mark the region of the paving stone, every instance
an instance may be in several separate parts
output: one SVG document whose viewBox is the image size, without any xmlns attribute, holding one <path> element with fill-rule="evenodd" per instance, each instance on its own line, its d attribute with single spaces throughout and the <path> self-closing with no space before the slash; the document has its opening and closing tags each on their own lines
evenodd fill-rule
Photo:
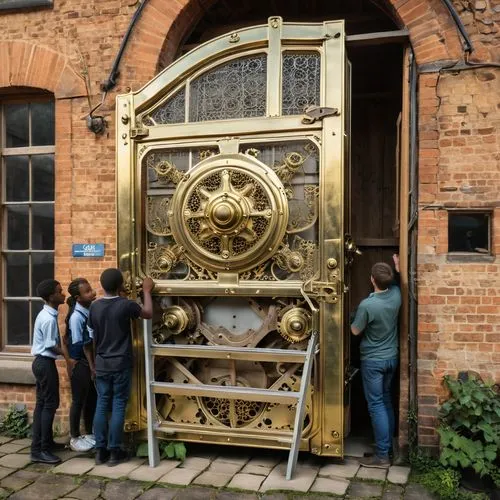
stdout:
<svg viewBox="0 0 500 500">
<path fill-rule="evenodd" d="M 204 486 L 210 486 L 218 488 L 225 486 L 229 482 L 234 475 L 230 473 L 228 474 L 209 471 L 205 471 L 193 480 L 192 483 Z"/>
<path fill-rule="evenodd" d="M 153 487 L 141 495 L 137 500 L 172 500 L 178 493 L 180 489 L 174 488 Z"/>
<path fill-rule="evenodd" d="M 356 460 L 349 459 L 345 459 L 343 463 L 330 463 L 325 465 L 320 468 L 318 475 L 322 477 L 330 477 L 330 476 L 346 478 L 354 478 L 359 469 L 360 465 Z"/>
<path fill-rule="evenodd" d="M 96 479 L 87 479 L 81 486 L 71 493 L 71 498 L 82 500 L 94 500 L 99 497 L 103 488 L 105 483 L 103 481 Z"/>
<path fill-rule="evenodd" d="M 14 438 L 6 436 L 0 435 L 0 444 L 2 444 L 10 442 L 14 440 Z"/>
<path fill-rule="evenodd" d="M 22 454 L 30 454 L 31 452 L 31 447 L 28 447 L 24 448 L 17 452 L 17 453 Z"/>
<path fill-rule="evenodd" d="M 12 442 L 8 443 L 7 443 L 0 446 L 0 453 L 7 454 L 9 454 L 14 453 L 12 454 L 18 453 L 21 449 L 25 448 L 25 445 L 15 444 Z"/>
<path fill-rule="evenodd" d="M 10 493 L 9 491 L 5 489 L 0 487 L 0 499 L 3 499 L 8 497 Z"/>
<path fill-rule="evenodd" d="M 13 470 L 5 467 L 0 467 L 0 480 L 9 475 L 13 473 Z"/>
<path fill-rule="evenodd" d="M 193 457 L 187 457 L 184 461 L 179 467 L 193 470 L 202 471 L 206 469 L 211 464 L 211 460 L 205 458 Z"/>
<path fill-rule="evenodd" d="M 180 490 L 178 494 L 175 498 L 175 500 L 214 500 L 217 493 L 217 490 L 208 488 L 188 488 Z"/>
<path fill-rule="evenodd" d="M 31 462 L 30 456 L 18 454 L 9 454 L 0 458 L 0 466 L 7 467 L 12 469 L 16 469 L 23 468 Z"/>
<path fill-rule="evenodd" d="M 162 476 L 158 481 L 158 482 L 176 485 L 183 486 L 189 485 L 193 479 L 201 473 L 201 470 L 182 468 L 177 468 Z"/>
<path fill-rule="evenodd" d="M 22 470 L 19 470 L 2 480 L 0 484 L 1 486 L 9 489 L 15 491 L 17 491 L 23 488 L 29 484 L 40 478 L 41 474 L 39 473 Z"/>
<path fill-rule="evenodd" d="M 12 443 L 10 444 L 23 445 L 23 448 L 31 445 L 32 441 L 30 438 L 23 438 L 21 439 L 16 439 L 10 442 Z"/>
<path fill-rule="evenodd" d="M 263 466 L 257 465 L 252 465 L 249 463 L 247 463 L 240 472 L 242 473 L 249 474 L 253 474 L 267 476 L 271 472 L 272 468 L 272 467 Z"/>
<path fill-rule="evenodd" d="M 310 491 L 313 492 L 324 493 L 328 493 L 334 495 L 344 495 L 350 483 L 347 479 L 339 478 L 334 479 L 332 478 L 322 478 L 318 477 L 313 484 Z"/>
<path fill-rule="evenodd" d="M 383 493 L 382 500 L 401 500 L 402 495 L 403 491 L 403 487 L 396 485 L 392 484 L 388 484 L 385 488 Z"/>
<path fill-rule="evenodd" d="M 212 462 L 215 463 L 223 463 L 236 464 L 241 466 L 241 467 L 246 464 L 249 460 L 250 458 L 249 456 L 225 455 L 220 455 Z"/>
<path fill-rule="evenodd" d="M 107 483 L 101 496 L 107 500 L 132 500 L 144 492 L 145 486 L 139 482 L 127 480 L 125 481 L 113 481 Z"/>
<path fill-rule="evenodd" d="M 382 494 L 383 485 L 359 481 L 352 481 L 349 487 L 348 492 L 348 496 L 351 498 L 359 498 L 376 497 L 380 497 Z"/>
<path fill-rule="evenodd" d="M 77 486 L 72 477 L 62 476 L 58 475 L 47 474 L 42 476 L 35 482 L 29 486 L 15 493 L 9 498 L 13 500 L 52 500 L 65 496 L 70 492 L 76 489 Z"/>
<path fill-rule="evenodd" d="M 238 492 L 232 492 L 225 491 L 217 493 L 217 494 L 215 498 L 217 500 L 259 500 L 257 494 L 254 493 L 250 494 Z"/>
<path fill-rule="evenodd" d="M 118 479 L 122 477 L 126 477 L 134 470 L 144 463 L 144 459 L 134 458 L 126 462 L 125 462 L 113 467 L 109 467 L 105 464 L 96 466 L 88 472 L 89 475 L 103 477 L 111 479 Z"/>
<path fill-rule="evenodd" d="M 377 480 L 381 481 L 385 481 L 387 474 L 387 469 L 372 468 L 364 467 L 360 467 L 360 468 L 355 478 L 364 479 Z"/>
<path fill-rule="evenodd" d="M 54 465 L 47 464 L 41 463 L 31 463 L 23 470 L 26 470 L 34 472 L 45 473 L 51 470 L 56 466 Z"/>
<path fill-rule="evenodd" d="M 72 475 L 81 475 L 86 473 L 95 467 L 95 459 L 78 457 L 69 460 L 59 465 L 53 469 L 53 472 L 58 473 L 62 473 Z"/>
<path fill-rule="evenodd" d="M 366 453 L 373 453 L 373 448 L 371 444 L 371 440 L 369 438 L 361 437 L 351 437 L 345 442 L 344 451 L 344 455 L 348 457 L 354 457 L 363 458 Z"/>
<path fill-rule="evenodd" d="M 182 462 L 173 460 L 162 460 L 158 466 L 153 468 L 146 464 L 142 465 L 136 469 L 131 472 L 128 477 L 133 480 L 149 482 L 155 482 L 161 477 L 172 470 L 176 468 Z"/>
<path fill-rule="evenodd" d="M 261 500 L 288 500 L 289 498 L 290 497 L 286 494 L 281 493 L 277 493 L 275 494 L 266 494 L 261 497 Z"/>
<path fill-rule="evenodd" d="M 433 495 L 426 490 L 426 488 L 419 484 L 412 483 L 405 487 L 404 500 L 432 500 L 434 499 Z"/>
<path fill-rule="evenodd" d="M 297 465 L 293 479 L 288 481 L 285 479 L 286 469 L 286 464 L 282 463 L 276 466 L 265 480 L 261 486 L 260 491 L 265 492 L 271 490 L 288 490 L 306 492 L 310 489 L 317 475 L 317 467 L 316 469 L 310 466 L 306 466 L 304 467 L 300 464 Z"/>
<path fill-rule="evenodd" d="M 233 475 L 240 471 L 243 465 L 239 464 L 222 462 L 213 461 L 209 466 L 208 471 Z"/>
<path fill-rule="evenodd" d="M 387 477 L 388 481 L 395 484 L 407 484 L 410 472 L 410 467 L 396 466 L 391 466 Z"/>
<path fill-rule="evenodd" d="M 250 459 L 246 465 L 251 466 L 267 467 L 271 469 L 283 460 L 283 456 L 276 454 L 269 454 L 258 457 L 255 457 Z"/>
<path fill-rule="evenodd" d="M 266 476 L 262 475 L 249 474 L 245 473 L 239 473 L 234 476 L 231 481 L 227 487 L 236 489 L 254 491 L 258 491 L 262 483 L 266 478 Z"/>
</svg>

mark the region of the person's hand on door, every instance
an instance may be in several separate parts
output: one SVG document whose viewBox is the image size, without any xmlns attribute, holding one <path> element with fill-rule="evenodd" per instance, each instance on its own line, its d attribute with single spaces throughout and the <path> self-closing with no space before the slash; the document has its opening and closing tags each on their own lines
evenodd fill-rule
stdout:
<svg viewBox="0 0 500 500">
<path fill-rule="evenodd" d="M 395 269 L 399 274 L 400 270 L 400 261 L 399 254 L 393 254 L 393 256 L 392 256 L 395 268 Z"/>
</svg>

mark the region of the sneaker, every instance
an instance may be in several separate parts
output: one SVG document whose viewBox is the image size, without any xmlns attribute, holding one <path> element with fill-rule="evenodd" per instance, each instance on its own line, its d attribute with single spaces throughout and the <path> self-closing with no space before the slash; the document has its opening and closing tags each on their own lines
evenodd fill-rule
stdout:
<svg viewBox="0 0 500 500">
<path fill-rule="evenodd" d="M 85 434 L 87 435 L 82 435 L 81 438 L 83 439 L 91 445 L 93 449 L 95 447 L 96 443 L 95 435 L 91 434 Z"/>
<path fill-rule="evenodd" d="M 105 448 L 97 448 L 96 451 L 95 461 L 96 465 L 101 465 L 107 462 L 109 458 L 110 454 L 108 450 Z"/>
<path fill-rule="evenodd" d="M 79 438 L 71 438 L 70 442 L 70 446 L 71 450 L 78 452 L 86 452 L 92 449 L 93 447 L 91 444 L 82 437 L 77 437 Z"/>
<path fill-rule="evenodd" d="M 127 451 L 120 449 L 112 449 L 110 453 L 110 457 L 107 464 L 110 467 L 112 467 L 129 460 L 129 456 Z"/>
<path fill-rule="evenodd" d="M 360 465 L 364 467 L 373 468 L 380 468 L 384 469 L 390 467 L 391 463 L 388 457 L 384 458 L 375 455 L 370 457 L 366 457 L 359 460 Z"/>
</svg>

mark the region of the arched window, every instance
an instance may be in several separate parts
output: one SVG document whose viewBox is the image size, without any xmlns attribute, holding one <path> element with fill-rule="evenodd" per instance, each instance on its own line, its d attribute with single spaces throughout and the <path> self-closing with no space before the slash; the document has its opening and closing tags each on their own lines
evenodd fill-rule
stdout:
<svg viewBox="0 0 500 500">
<path fill-rule="evenodd" d="M 34 319 L 43 306 L 43 301 L 36 296 L 36 285 L 44 279 L 52 278 L 54 274 L 54 175 L 55 127 L 54 99 L 50 94 L 27 94 L 25 98 L 5 96 L 0 98 L 1 133 L 0 138 L 1 168 L 1 197 L 2 219 L 1 243 L 2 263 L 1 269 L 2 321 L 2 349 L 8 350 L 16 346 L 27 346 L 31 344 Z"/>
</svg>

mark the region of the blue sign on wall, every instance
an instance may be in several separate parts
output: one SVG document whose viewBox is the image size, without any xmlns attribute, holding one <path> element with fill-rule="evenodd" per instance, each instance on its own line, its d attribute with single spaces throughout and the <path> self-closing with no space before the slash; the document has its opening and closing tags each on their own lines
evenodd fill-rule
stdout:
<svg viewBox="0 0 500 500">
<path fill-rule="evenodd" d="M 72 249 L 72 257 L 104 257 L 105 252 L 103 243 L 88 243 L 84 244 L 73 244 Z"/>
</svg>

